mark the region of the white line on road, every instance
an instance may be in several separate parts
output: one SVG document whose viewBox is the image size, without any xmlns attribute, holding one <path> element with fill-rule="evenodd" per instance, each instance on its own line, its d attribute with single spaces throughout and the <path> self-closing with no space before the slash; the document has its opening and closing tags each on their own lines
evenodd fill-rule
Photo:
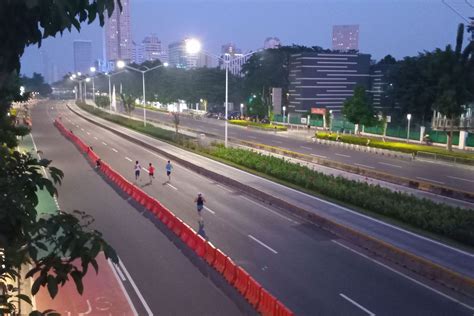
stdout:
<svg viewBox="0 0 474 316">
<path fill-rule="evenodd" d="M 82 131 L 84 132 L 85 131 L 82 127 L 81 130 Z"/>
<path fill-rule="evenodd" d="M 474 183 L 474 180 L 471 180 L 457 177 L 453 176 L 448 176 L 446 177 L 458 180 L 465 181 L 469 182 Z"/>
<path fill-rule="evenodd" d="M 116 148 L 111 148 L 111 150 L 117 153 L 118 153 L 118 150 L 114 149 Z"/>
<path fill-rule="evenodd" d="M 440 184 L 444 184 L 444 182 L 434 180 L 426 178 L 420 177 L 415 177 L 418 179 L 430 182 L 432 182 Z"/>
<path fill-rule="evenodd" d="M 128 158 L 130 157 L 125 157 L 125 159 L 131 162 L 132 162 L 132 159 Z"/>
<path fill-rule="evenodd" d="M 393 167 L 400 168 L 404 168 L 401 166 L 389 163 L 381 162 L 377 162 L 380 164 Z"/>
<path fill-rule="evenodd" d="M 205 206 L 204 205 L 204 209 L 215 215 L 216 213 L 212 210 Z"/>
<path fill-rule="evenodd" d="M 94 136 L 94 139 L 97 140 L 98 140 L 98 138 Z"/>
<path fill-rule="evenodd" d="M 343 154 L 335 153 L 335 155 L 343 157 L 350 158 L 351 156 Z"/>
<path fill-rule="evenodd" d="M 178 190 L 176 187 L 172 185 L 168 182 L 167 181 L 167 185 L 174 189 L 174 190 Z"/>
<path fill-rule="evenodd" d="M 314 154 L 311 153 L 310 155 L 321 158 L 327 158 L 327 156 Z"/>
<path fill-rule="evenodd" d="M 438 294 L 444 297 L 469 309 L 474 311 L 474 307 L 468 305 L 454 298 L 435 289 L 423 283 L 392 268 L 374 259 L 367 256 L 366 255 L 355 250 L 335 240 L 332 240 L 332 242 L 346 249 L 363 257 L 368 260 L 381 266 L 417 284 Z"/>
<path fill-rule="evenodd" d="M 106 146 L 107 146 L 107 143 L 103 142 L 101 143 Z"/>
<path fill-rule="evenodd" d="M 298 224 L 298 222 L 294 221 L 294 220 L 283 215 L 261 204 L 246 197 L 241 197 L 244 199 L 262 208 L 267 210 L 276 215 L 289 221 L 293 223 Z"/>
<path fill-rule="evenodd" d="M 143 297 L 135 283 L 127 270 L 124 265 L 122 261 L 123 260 L 119 260 L 119 264 L 122 269 L 127 277 L 136 293 L 142 304 L 146 310 L 148 314 L 148 315 L 152 316 L 154 314 L 153 313 Z"/>
<path fill-rule="evenodd" d="M 375 169 L 374 167 L 362 164 L 356 163 L 354 163 L 354 165 L 365 168 L 374 169 Z"/>
<path fill-rule="evenodd" d="M 314 150 L 312 148 L 304 146 L 301 146 L 299 147 L 305 149 L 310 150 Z"/>
<path fill-rule="evenodd" d="M 339 295 L 351 303 L 367 313 L 368 315 L 375 316 L 375 313 L 372 312 L 367 309 L 353 300 L 348 297 L 342 293 L 339 294 Z"/>
<path fill-rule="evenodd" d="M 142 170 L 146 171 L 148 173 L 149 172 L 148 169 L 147 169 L 143 167 L 142 166 Z"/>
<path fill-rule="evenodd" d="M 116 269 L 110 259 L 107 260 L 112 271 L 114 275 L 128 302 L 133 312 L 133 314 L 138 316 L 138 314 L 134 305 L 129 295 L 119 277 L 117 273 L 118 267 Z"/>
<path fill-rule="evenodd" d="M 90 132 L 86 132 L 88 136 L 89 134 L 90 136 Z"/>
<path fill-rule="evenodd" d="M 35 151 L 36 152 L 39 159 L 40 160 L 42 159 L 40 153 L 39 155 L 38 150 L 36 144 L 34 140 L 33 134 L 32 133 L 30 134 L 32 141 Z M 46 178 L 49 179 L 49 177 L 47 173 L 45 168 L 42 166 L 41 168 Z"/>
<path fill-rule="evenodd" d="M 123 282 L 126 282 L 126 279 L 123 273 L 120 268 L 117 264 L 113 264 L 118 274 Z"/>
<path fill-rule="evenodd" d="M 261 245 L 269 250 L 275 254 L 278 254 L 278 252 L 264 243 L 259 240 L 251 235 L 248 235 L 249 239 L 250 238 Z"/>
<path fill-rule="evenodd" d="M 275 143 L 281 144 L 284 142 L 276 140 L 275 140 L 271 141 Z"/>
</svg>

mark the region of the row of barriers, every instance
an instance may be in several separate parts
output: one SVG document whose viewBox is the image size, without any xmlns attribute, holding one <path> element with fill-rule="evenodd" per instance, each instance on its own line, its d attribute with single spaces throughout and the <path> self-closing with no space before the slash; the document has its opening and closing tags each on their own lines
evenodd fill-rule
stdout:
<svg viewBox="0 0 474 316">
<path fill-rule="evenodd" d="M 222 275 L 228 283 L 234 287 L 257 311 L 263 315 L 274 316 L 290 316 L 294 313 L 278 300 L 265 289 L 241 267 L 235 264 L 234 261 L 197 233 L 189 226 L 159 202 L 141 189 L 129 181 L 105 162 L 101 161 L 100 166 L 100 170 L 125 193 L 138 203 L 143 206 L 157 218 L 185 244 L 201 258 Z M 91 147 L 86 144 L 70 130 L 66 129 L 59 119 L 56 119 L 53 124 L 69 139 L 79 148 L 81 152 L 86 154 L 90 161 L 95 164 L 100 157 L 95 153 Z"/>
</svg>

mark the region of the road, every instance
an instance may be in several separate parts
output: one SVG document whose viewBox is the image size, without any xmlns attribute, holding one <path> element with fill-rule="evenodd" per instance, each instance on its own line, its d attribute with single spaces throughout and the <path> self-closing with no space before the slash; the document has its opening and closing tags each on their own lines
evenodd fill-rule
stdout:
<svg viewBox="0 0 474 316">
<path fill-rule="evenodd" d="M 115 191 L 87 162 L 72 143 L 60 135 L 47 114 L 46 107 L 38 105 L 31 111 L 34 121 L 32 134 L 37 147 L 43 152 L 43 156 L 54 160 L 54 165 L 64 171 L 66 175 L 62 184 L 59 188 L 59 204 L 63 210 L 70 211 L 77 209 L 85 211 L 95 218 L 94 227 L 103 233 L 106 240 L 116 249 L 121 260 L 121 264 L 115 268 L 139 315 L 149 315 L 147 307 L 156 314 L 169 315 L 240 315 L 240 312 L 232 301 L 217 288 L 209 279 L 205 278 L 180 250 L 169 240 L 141 210 L 137 210 Z"/>
<path fill-rule="evenodd" d="M 229 124 L 228 129 L 229 138 L 236 138 L 253 142 L 262 143 L 306 154 L 324 158 L 356 166 L 375 170 L 404 177 L 433 183 L 438 185 L 442 185 L 474 193 L 474 171 L 468 168 L 421 161 L 410 161 L 378 155 L 310 142 L 301 137 L 295 136 L 307 134 L 303 132 L 280 132 L 276 133 L 249 129 Z M 223 136 L 224 132 L 224 121 L 204 118 L 199 120 L 182 115 L 180 119 L 180 125 L 198 131 Z M 162 112 L 146 110 L 148 119 L 173 123 L 170 115 Z M 136 109 L 132 114 L 138 118 L 143 118 L 143 109 Z"/>
<path fill-rule="evenodd" d="M 338 238 L 290 214 L 261 203 L 181 167 L 175 164 L 171 183 L 165 182 L 164 167 L 166 158 L 125 140 L 82 119 L 60 106 L 47 107 L 47 115 L 50 121 L 59 114 L 66 126 L 92 146 L 97 153 L 114 168 L 132 180 L 133 162 L 138 158 L 144 167 L 151 161 L 157 168 L 157 179 L 150 185 L 146 176 L 139 182 L 147 192 L 159 200 L 190 225 L 197 229 L 254 276 L 258 281 L 299 315 L 364 315 L 369 314 L 392 315 L 472 315 L 472 303 L 463 304 L 456 301 L 454 293 L 443 294 L 429 285 L 406 275 L 353 249 Z M 203 192 L 208 201 L 204 219 L 205 226 L 199 227 L 193 200 L 197 192 Z M 162 142 L 146 139 L 158 146 L 166 146 Z M 210 168 L 225 168 L 220 165 L 209 162 Z M 180 153 L 191 159 L 198 159 L 189 153 Z M 136 272 L 147 275 L 147 268 Z M 288 196 L 300 194 L 287 190 Z M 140 232 L 136 231 L 132 236 L 139 236 Z M 122 236 L 120 231 L 115 230 L 115 234 Z M 49 137 L 53 139 L 59 137 L 55 134 Z M 312 203 L 319 206 L 323 203 Z"/>
</svg>

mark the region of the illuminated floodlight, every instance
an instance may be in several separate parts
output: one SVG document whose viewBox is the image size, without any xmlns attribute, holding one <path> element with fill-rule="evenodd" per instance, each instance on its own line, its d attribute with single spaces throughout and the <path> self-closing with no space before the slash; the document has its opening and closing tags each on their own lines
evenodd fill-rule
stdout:
<svg viewBox="0 0 474 316">
<path fill-rule="evenodd" d="M 201 44 L 197 39 L 191 38 L 192 39 L 188 39 L 185 41 L 186 47 L 186 52 L 189 54 L 193 55 L 199 53 L 201 50 Z"/>
</svg>

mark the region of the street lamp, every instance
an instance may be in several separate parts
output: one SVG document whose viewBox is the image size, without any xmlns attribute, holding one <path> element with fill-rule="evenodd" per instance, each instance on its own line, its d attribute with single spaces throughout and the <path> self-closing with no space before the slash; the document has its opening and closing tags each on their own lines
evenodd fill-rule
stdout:
<svg viewBox="0 0 474 316">
<path fill-rule="evenodd" d="M 284 106 L 282 107 L 283 113 L 283 122 L 285 122 L 286 112 L 286 106 Z"/>
<path fill-rule="evenodd" d="M 164 63 L 154 67 L 150 68 L 149 68 L 145 66 L 146 70 L 141 70 L 127 65 L 124 61 L 120 60 L 117 63 L 117 67 L 120 69 L 125 68 L 136 71 L 142 73 L 142 78 L 143 108 L 143 118 L 144 126 L 146 126 L 146 105 L 145 92 L 146 94 L 145 85 L 145 73 L 156 69 L 162 67 L 167 67 L 169 63 Z"/>
<path fill-rule="evenodd" d="M 407 116 L 406 116 L 408 121 L 407 136 L 407 143 L 409 142 L 410 128 L 410 123 L 412 116 L 411 114 L 407 114 Z"/>
<path fill-rule="evenodd" d="M 90 71 L 92 74 L 92 85 L 93 101 L 95 105 L 95 84 L 94 80 L 96 69 L 95 67 L 90 67 Z"/>
<path fill-rule="evenodd" d="M 202 51 L 204 54 L 222 61 L 225 65 L 225 133 L 224 138 L 225 148 L 228 144 L 228 85 L 228 79 L 229 65 L 231 60 L 230 57 L 231 57 L 229 53 L 225 53 L 223 57 L 212 54 L 205 51 Z M 186 40 L 185 43 L 186 52 L 191 55 L 194 55 L 201 52 L 201 43 L 196 39 L 191 38 Z M 259 52 L 255 51 L 239 57 L 233 59 L 234 61 L 238 60 L 243 59 L 257 52 Z"/>
<path fill-rule="evenodd" d="M 243 116 L 243 111 L 244 105 L 242 102 L 240 105 L 241 112 L 241 116 Z"/>
<path fill-rule="evenodd" d="M 90 82 L 91 80 L 88 76 L 84 81 L 84 99 L 85 103 L 87 99 L 87 82 Z"/>
</svg>

